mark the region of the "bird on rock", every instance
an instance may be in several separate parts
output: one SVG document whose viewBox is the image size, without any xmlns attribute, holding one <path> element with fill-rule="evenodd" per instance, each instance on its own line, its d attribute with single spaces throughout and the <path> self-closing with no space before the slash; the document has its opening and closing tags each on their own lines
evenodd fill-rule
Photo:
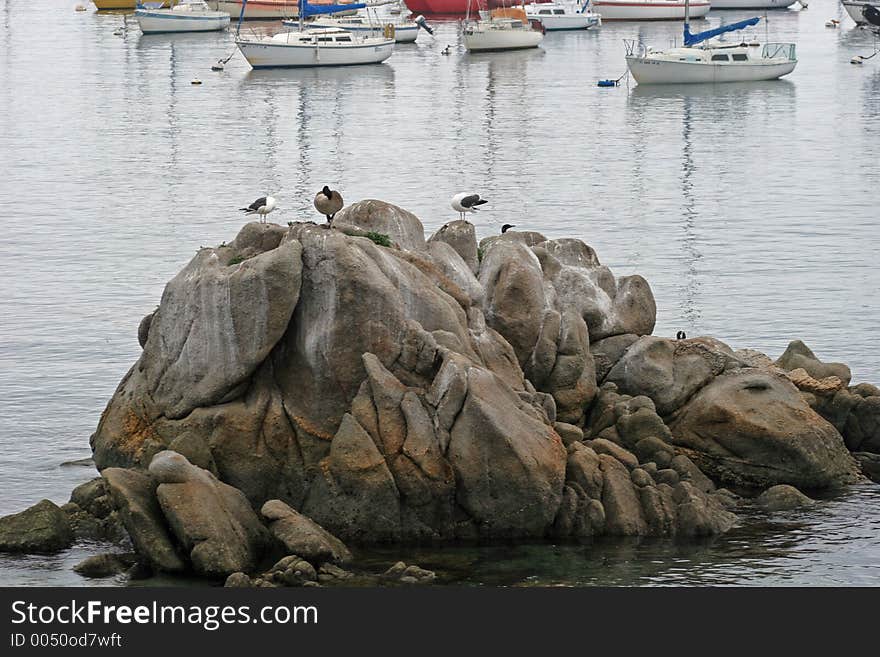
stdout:
<svg viewBox="0 0 880 657">
<path fill-rule="evenodd" d="M 686 339 L 686 334 L 683 330 L 679 330 L 676 335 L 676 339 L 678 340 L 682 340 Z"/>
<path fill-rule="evenodd" d="M 508 224 L 504 224 L 501 228 L 501 233 L 503 234 L 507 232 L 510 229 L 515 227 L 515 225 Z"/>
<path fill-rule="evenodd" d="M 335 215 L 343 206 L 343 198 L 339 192 L 331 189 L 325 185 L 316 195 L 314 199 L 314 206 L 318 212 L 326 216 L 328 225 L 331 223 Z"/>
<path fill-rule="evenodd" d="M 247 207 L 239 209 L 247 215 L 258 214 L 262 223 L 265 223 L 266 215 L 275 210 L 277 206 L 275 198 L 270 196 L 265 196 L 257 199 Z"/>
<path fill-rule="evenodd" d="M 479 194 L 468 192 L 463 192 L 453 196 L 451 203 L 451 207 L 459 213 L 462 220 L 464 220 L 466 213 L 471 213 L 476 212 L 479 206 L 489 202 L 481 198 Z"/>
</svg>

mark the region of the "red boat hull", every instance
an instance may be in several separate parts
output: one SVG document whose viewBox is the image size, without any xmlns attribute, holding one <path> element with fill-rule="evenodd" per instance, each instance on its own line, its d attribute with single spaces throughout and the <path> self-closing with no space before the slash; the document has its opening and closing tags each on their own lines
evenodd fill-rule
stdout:
<svg viewBox="0 0 880 657">
<path fill-rule="evenodd" d="M 405 3 L 412 13 L 419 14 L 448 15 L 453 16 L 464 16 L 467 12 L 469 2 L 472 13 L 476 13 L 479 9 L 485 9 L 485 0 L 405 0 Z"/>
<path fill-rule="evenodd" d="M 472 0 L 404 0 L 407 7 L 413 14 L 424 14 L 454 16 L 465 16 L 468 11 L 468 7 L 470 3 L 470 11 L 474 18 L 479 10 L 500 8 L 513 5 L 509 0 Z M 552 0 L 530 0 L 534 2 L 549 2 Z"/>
</svg>

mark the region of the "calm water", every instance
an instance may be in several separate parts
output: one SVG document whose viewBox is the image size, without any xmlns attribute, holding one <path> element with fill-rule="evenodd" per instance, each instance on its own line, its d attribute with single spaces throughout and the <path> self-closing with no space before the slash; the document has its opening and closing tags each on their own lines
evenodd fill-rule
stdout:
<svg viewBox="0 0 880 657">
<path fill-rule="evenodd" d="M 237 55 L 221 74 L 209 71 L 210 64 L 232 52 L 229 34 L 142 37 L 133 22 L 120 37 L 121 14 L 74 13 L 72 0 L 0 0 L 0 201 L 4 223 L 0 251 L 0 514 L 19 510 L 45 496 L 63 503 L 74 485 L 95 475 L 91 467 L 63 464 L 89 456 L 88 437 L 120 378 L 137 356 L 136 323 L 156 306 L 163 286 L 199 247 L 231 239 L 242 221 L 235 209 L 268 191 L 280 200 L 276 222 L 312 217 L 310 198 L 325 182 L 339 187 L 348 201 L 372 197 L 399 203 L 419 215 L 430 232 L 453 217 L 447 199 L 460 190 L 475 189 L 492 201 L 477 223 L 481 235 L 493 234 L 505 222 L 554 236 L 578 236 L 591 243 L 617 274 L 642 273 L 651 282 L 659 306 L 657 334 L 704 333 L 778 355 L 792 337 L 802 338 L 824 358 L 849 362 L 857 380 L 880 381 L 876 270 L 880 133 L 880 57 L 854 67 L 849 58 L 873 53 L 873 38 L 852 23 L 833 0 L 815 0 L 806 11 L 771 12 L 770 39 L 797 41 L 800 64 L 787 81 L 710 88 L 596 88 L 595 81 L 624 73 L 623 39 L 638 37 L 660 48 L 681 34 L 679 24 L 610 24 L 586 33 L 548 34 L 541 50 L 477 56 L 439 54 L 443 45 L 458 43 L 456 23 L 436 24 L 438 36 L 400 47 L 386 65 L 336 70 L 252 72 Z M 449 581 L 512 583 L 880 583 L 880 487 L 866 486 L 802 514 L 754 519 L 728 537 L 694 547 L 661 542 L 460 550 L 413 556 L 440 567 Z M 83 583 L 68 568 L 96 546 L 49 558 L 0 558 L 0 583 Z M 743 12 L 712 12 L 710 24 L 747 18 Z M 843 20 L 838 31 L 823 27 L 829 17 Z"/>
</svg>

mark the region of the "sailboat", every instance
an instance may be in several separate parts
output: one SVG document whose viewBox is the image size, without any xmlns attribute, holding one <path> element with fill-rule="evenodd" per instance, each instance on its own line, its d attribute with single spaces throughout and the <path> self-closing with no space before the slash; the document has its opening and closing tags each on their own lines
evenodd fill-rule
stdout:
<svg viewBox="0 0 880 657">
<path fill-rule="evenodd" d="M 589 0 L 582 0 L 582 3 L 545 2 L 528 4 L 523 7 L 529 20 L 539 22 L 545 31 L 584 30 L 601 24 L 601 19 L 599 15 L 590 11 L 589 6 Z"/>
<path fill-rule="evenodd" d="M 312 5 L 306 0 L 298 0 L 298 29 L 264 37 L 242 38 L 237 33 L 235 42 L 241 53 L 253 68 L 315 67 L 324 66 L 342 66 L 380 63 L 389 58 L 393 51 L 394 35 L 359 34 L 339 28 L 325 28 L 305 29 L 304 19 L 313 16 L 336 13 L 341 10 L 339 5 Z M 344 5 L 342 9 L 361 9 L 368 5 L 362 3 Z M 248 0 L 244 0 L 242 10 L 243 14 Z"/>
<path fill-rule="evenodd" d="M 367 15 L 357 14 L 353 16 L 333 16 L 319 17 L 311 22 L 311 27 L 338 28 L 357 33 L 369 33 L 384 32 L 390 24 L 393 28 L 393 35 L 396 43 L 411 43 L 416 41 L 419 30 L 424 29 L 433 35 L 433 31 L 422 15 L 412 19 L 398 16 L 387 20 L 380 21 L 378 17 L 371 17 Z M 290 20 L 286 20 L 281 22 L 286 26 L 294 26 L 297 22 Z"/>
<path fill-rule="evenodd" d="M 230 15 L 225 12 L 211 10 L 204 0 L 181 0 L 168 9 L 161 8 L 162 2 L 138 4 L 135 13 L 135 17 L 143 34 L 220 31 L 226 29 L 230 23 Z"/>
<path fill-rule="evenodd" d="M 686 11 L 684 26 L 684 46 L 660 51 L 656 51 L 633 42 L 628 42 L 626 61 L 633 78 L 640 84 L 665 84 L 742 82 L 778 79 L 792 72 L 797 64 L 795 43 L 767 43 L 745 42 L 730 45 L 718 42 L 710 43 L 710 39 L 723 34 L 738 31 L 758 24 L 760 18 L 756 17 L 694 34 L 690 32 L 689 18 L 687 9 L 690 0 L 686 0 Z"/>
<path fill-rule="evenodd" d="M 469 52 L 485 52 L 524 49 L 537 47 L 543 39 L 543 33 L 532 28 L 524 9 L 500 7 L 489 11 L 480 11 L 480 20 L 470 20 L 468 6 L 468 16 L 463 23 L 463 39 L 465 47 Z"/>
</svg>

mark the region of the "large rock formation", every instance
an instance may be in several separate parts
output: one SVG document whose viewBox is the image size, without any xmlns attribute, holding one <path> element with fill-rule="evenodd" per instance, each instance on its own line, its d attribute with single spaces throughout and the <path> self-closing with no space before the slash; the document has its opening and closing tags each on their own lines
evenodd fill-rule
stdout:
<svg viewBox="0 0 880 657">
<path fill-rule="evenodd" d="M 364 201 L 338 212 L 331 228 L 308 223 L 246 225 L 231 244 L 203 250 L 167 286 L 158 309 L 139 327 L 144 350 L 113 396 L 92 439 L 97 464 L 136 546 L 161 570 L 191 567 L 210 575 L 252 570 L 269 539 L 251 508 L 263 508 L 277 541 L 318 560 L 347 558 L 328 533 L 355 542 L 644 535 L 704 535 L 732 527 L 731 497 L 709 478 L 747 488 L 789 483 L 810 489 L 851 480 L 856 471 L 837 429 L 811 410 L 796 387 L 768 358 L 756 369 L 751 361 L 712 338 L 677 341 L 651 337 L 656 311 L 649 285 L 639 276 L 616 278 L 584 242 L 511 231 L 476 244 L 473 227 L 465 222 L 448 223 L 426 242 L 420 221 L 407 211 L 376 201 Z M 153 518 L 135 528 L 136 517 Z"/>
</svg>

